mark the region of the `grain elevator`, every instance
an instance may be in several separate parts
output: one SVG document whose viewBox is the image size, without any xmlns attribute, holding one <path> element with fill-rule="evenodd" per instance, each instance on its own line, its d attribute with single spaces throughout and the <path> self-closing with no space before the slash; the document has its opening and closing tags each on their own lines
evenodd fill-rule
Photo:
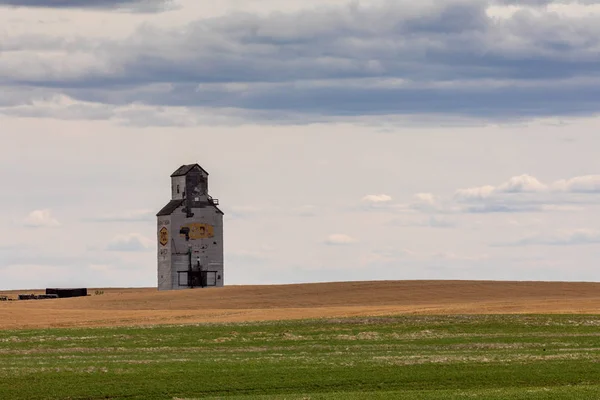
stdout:
<svg viewBox="0 0 600 400">
<path fill-rule="evenodd" d="M 157 213 L 158 269 L 158 290 L 171 290 L 193 288 L 220 287 L 224 286 L 223 223 L 223 213 L 218 207 L 218 200 L 212 198 L 208 193 L 208 174 L 199 164 L 181 165 L 171 176 L 171 201 Z"/>
</svg>

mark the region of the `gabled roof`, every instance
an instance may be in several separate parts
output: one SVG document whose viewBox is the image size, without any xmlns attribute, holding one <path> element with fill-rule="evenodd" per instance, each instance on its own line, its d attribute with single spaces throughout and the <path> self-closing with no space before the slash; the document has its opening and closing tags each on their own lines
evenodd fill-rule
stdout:
<svg viewBox="0 0 600 400">
<path fill-rule="evenodd" d="M 181 206 L 185 204 L 185 199 L 179 199 L 175 200 L 172 200 L 156 214 L 157 217 L 162 216 L 166 216 L 170 215 Z M 216 209 L 216 211 L 223 215 L 224 215 L 224 212 L 218 208 L 216 204 L 211 204 L 207 206 L 211 206 Z"/>
<path fill-rule="evenodd" d="M 177 200 L 172 200 L 164 207 L 158 212 L 157 216 L 163 216 L 170 215 L 179 207 L 184 204 L 185 200 L 183 199 L 179 199 Z"/>
<path fill-rule="evenodd" d="M 199 164 L 190 164 L 186 165 L 183 165 L 176 170 L 171 176 L 172 177 L 183 176 L 187 174 L 193 169 L 197 167 L 207 175 L 208 175 L 208 172 L 202 168 Z"/>
</svg>

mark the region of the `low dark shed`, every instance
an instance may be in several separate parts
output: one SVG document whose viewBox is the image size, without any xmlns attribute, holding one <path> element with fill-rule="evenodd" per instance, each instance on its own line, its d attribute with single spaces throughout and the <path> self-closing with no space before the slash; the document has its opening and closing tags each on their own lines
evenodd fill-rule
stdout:
<svg viewBox="0 0 600 400">
<path fill-rule="evenodd" d="M 55 294 L 60 298 L 76 297 L 87 296 L 87 288 L 46 288 L 46 295 Z"/>
</svg>

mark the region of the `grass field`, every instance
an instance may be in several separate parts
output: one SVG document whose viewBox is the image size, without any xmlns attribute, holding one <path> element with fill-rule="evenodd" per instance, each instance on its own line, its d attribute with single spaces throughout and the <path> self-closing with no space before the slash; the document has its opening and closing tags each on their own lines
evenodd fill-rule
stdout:
<svg viewBox="0 0 600 400">
<path fill-rule="evenodd" d="M 472 315 L 437 316 L 415 316 L 383 317 L 171 326 L 28 330 L 0 330 L 0 399 L 12 399 L 289 399 L 583 399 L 600 397 L 600 315 Z"/>
</svg>

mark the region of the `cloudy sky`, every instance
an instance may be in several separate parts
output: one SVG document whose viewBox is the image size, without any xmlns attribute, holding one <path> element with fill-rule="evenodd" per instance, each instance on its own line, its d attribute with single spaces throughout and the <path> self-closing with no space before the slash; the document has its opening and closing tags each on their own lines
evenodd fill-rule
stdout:
<svg viewBox="0 0 600 400">
<path fill-rule="evenodd" d="M 156 213 L 170 198 L 170 175 L 179 165 L 197 162 L 210 172 L 210 194 L 221 201 L 225 216 L 226 284 L 245 284 L 394 279 L 485 279 L 598 281 L 600 252 L 600 119 L 600 5 L 593 1 L 498 0 L 398 1 L 360 0 L 221 0 L 215 3 L 192 0 L 0 0 L 0 223 L 0 289 L 58 286 L 154 286 L 156 282 Z"/>
</svg>

